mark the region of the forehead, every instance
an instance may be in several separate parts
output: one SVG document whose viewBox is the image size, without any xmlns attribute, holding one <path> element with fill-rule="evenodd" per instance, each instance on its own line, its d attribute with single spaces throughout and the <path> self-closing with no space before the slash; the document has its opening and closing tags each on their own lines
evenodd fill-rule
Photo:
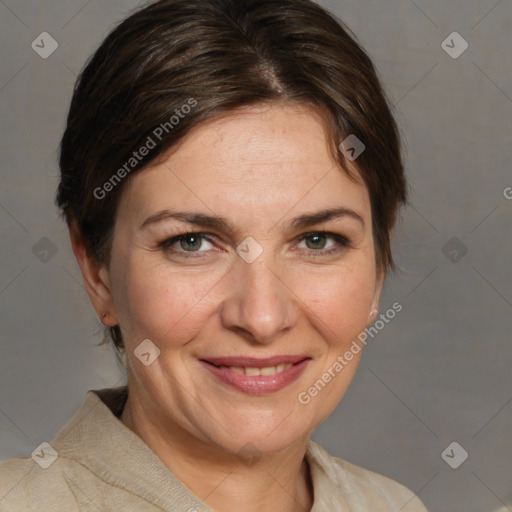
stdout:
<svg viewBox="0 0 512 512">
<path fill-rule="evenodd" d="M 132 176 L 122 199 L 120 207 L 129 202 L 130 210 L 147 212 L 151 208 L 185 207 L 215 210 L 222 209 L 233 214 L 235 209 L 239 215 L 242 210 L 261 213 L 294 208 L 313 209 L 320 205 L 329 207 L 344 206 L 360 209 L 363 215 L 369 213 L 369 201 L 367 191 L 356 168 L 351 163 L 350 174 L 357 177 L 354 181 L 333 157 L 329 147 L 330 143 L 322 117 L 312 108 L 293 105 L 251 107 L 202 124 L 193 129 L 164 159 Z"/>
<path fill-rule="evenodd" d="M 186 138 L 177 145 L 173 152 L 173 162 L 176 163 L 180 160 L 192 160 L 208 165 L 212 160 L 218 165 L 229 169 L 235 160 L 237 166 L 273 165 L 306 162 L 311 166 L 317 167 L 337 164 L 329 150 L 330 141 L 326 132 L 326 123 L 319 110 L 309 106 L 294 104 L 266 104 L 246 107 L 226 114 L 220 118 L 207 121 L 190 132 Z"/>
</svg>

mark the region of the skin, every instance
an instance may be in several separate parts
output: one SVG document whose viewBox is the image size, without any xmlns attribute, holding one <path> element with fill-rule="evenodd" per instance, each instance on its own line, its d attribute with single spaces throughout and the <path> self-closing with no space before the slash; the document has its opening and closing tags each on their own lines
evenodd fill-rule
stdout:
<svg viewBox="0 0 512 512">
<path fill-rule="evenodd" d="M 376 316 L 383 277 L 376 267 L 369 196 L 362 180 L 352 181 L 331 155 L 322 117 L 308 106 L 276 105 L 246 108 L 195 128 L 163 160 L 132 176 L 125 185 L 118 209 L 109 266 L 99 264 L 88 253 L 78 231 L 71 229 L 72 242 L 91 301 L 98 315 L 108 311 L 104 324 L 121 326 L 129 362 L 129 400 L 120 420 L 140 437 L 190 490 L 218 512 L 274 510 L 289 512 L 310 510 L 314 497 L 304 453 L 312 430 L 328 417 L 345 392 L 359 363 L 360 353 L 306 406 L 297 401 L 298 394 L 311 387 Z M 200 365 L 197 359 L 218 356 L 251 356 L 260 358 L 286 354 L 304 354 L 312 359 L 299 379 L 278 392 L 259 396 L 249 395 L 221 383 Z M 163 210 L 187 211 L 224 217 L 234 231 L 201 227 L 171 218 L 140 227 L 145 220 Z M 303 228 L 289 226 L 293 218 L 331 208 L 346 208 L 362 218 L 345 215 Z M 235 250 L 248 235 L 254 238 L 264 251 L 253 263 L 246 263 Z M 150 339 L 161 352 L 152 364 L 145 367 L 133 352 L 144 339 Z M 159 244 L 185 232 L 208 233 L 209 240 L 182 245 L 179 241 L 164 250 Z M 244 465 L 236 455 L 247 442 L 255 446 L 262 458 L 253 466 Z M 331 232 L 349 239 L 345 246 L 330 238 L 300 237 L 311 232 Z"/>
</svg>

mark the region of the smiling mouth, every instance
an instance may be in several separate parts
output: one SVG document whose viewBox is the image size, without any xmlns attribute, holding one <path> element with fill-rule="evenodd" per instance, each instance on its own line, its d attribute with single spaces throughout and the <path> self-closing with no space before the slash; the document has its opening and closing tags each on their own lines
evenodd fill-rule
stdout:
<svg viewBox="0 0 512 512">
<path fill-rule="evenodd" d="M 266 394 L 276 392 L 286 387 L 299 378 L 311 361 L 311 357 L 302 355 L 298 356 L 277 356 L 265 359 L 241 357 L 234 357 L 199 359 L 199 363 L 212 375 L 223 384 L 249 394 Z"/>
</svg>

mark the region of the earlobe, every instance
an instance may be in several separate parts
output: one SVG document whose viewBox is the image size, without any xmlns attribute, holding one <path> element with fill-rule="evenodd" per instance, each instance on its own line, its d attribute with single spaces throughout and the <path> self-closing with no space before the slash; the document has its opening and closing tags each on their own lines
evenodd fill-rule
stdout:
<svg viewBox="0 0 512 512">
<path fill-rule="evenodd" d="M 98 262 L 94 256 L 90 251 L 76 224 L 69 225 L 69 231 L 72 247 L 74 253 L 80 268 L 86 290 L 97 315 L 105 326 L 110 326 L 117 325 L 117 320 L 110 285 L 109 271 L 105 265 Z"/>
</svg>

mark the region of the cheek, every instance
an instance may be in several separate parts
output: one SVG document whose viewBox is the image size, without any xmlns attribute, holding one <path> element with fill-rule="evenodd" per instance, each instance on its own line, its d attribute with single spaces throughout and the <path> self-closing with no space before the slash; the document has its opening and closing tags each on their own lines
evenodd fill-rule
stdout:
<svg viewBox="0 0 512 512">
<path fill-rule="evenodd" d="M 179 345 L 189 340 L 191 335 L 196 331 L 209 313 L 211 306 L 208 300 L 221 276 L 219 272 L 200 275 L 185 271 L 173 271 L 164 263 L 155 265 L 148 256 L 120 259 L 118 268 L 122 269 L 115 278 L 114 295 L 119 322 L 127 333 L 129 339 L 148 339 L 159 340 L 168 339 L 171 332 L 173 344 Z"/>
<path fill-rule="evenodd" d="M 348 344 L 362 331 L 366 328 L 375 293 L 376 282 L 374 269 L 370 264 L 357 268 L 352 268 L 342 271 L 330 273 L 328 279 L 324 276 L 315 280 L 315 276 L 310 276 L 308 280 L 308 286 L 303 289 L 304 302 L 310 311 L 311 322 L 315 324 L 318 330 L 323 333 L 323 337 L 332 345 L 338 346 Z"/>
</svg>

